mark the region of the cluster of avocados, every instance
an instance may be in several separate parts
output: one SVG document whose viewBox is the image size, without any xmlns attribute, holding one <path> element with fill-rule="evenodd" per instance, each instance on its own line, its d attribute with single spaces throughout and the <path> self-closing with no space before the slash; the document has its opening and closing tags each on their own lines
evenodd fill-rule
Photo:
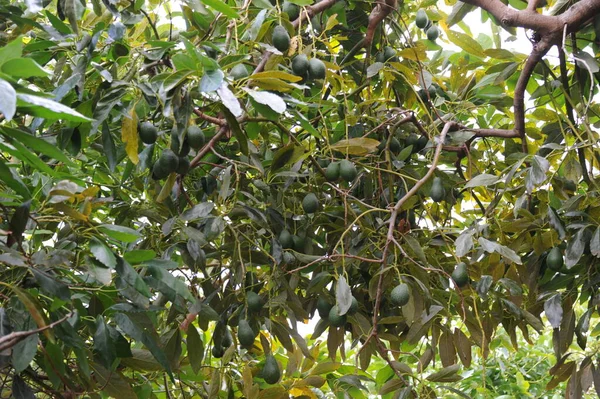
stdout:
<svg viewBox="0 0 600 399">
<path fill-rule="evenodd" d="M 293 58 L 291 66 L 292 72 L 296 75 L 308 80 L 318 80 L 326 78 L 326 67 L 324 63 L 320 60 L 316 58 L 309 59 L 305 54 L 299 54 Z"/>
<path fill-rule="evenodd" d="M 341 178 L 347 182 L 351 182 L 355 180 L 358 174 L 358 171 L 354 163 L 346 159 L 342 159 L 344 160 L 330 162 L 325 169 L 325 176 L 328 181 L 332 182 L 336 182 Z"/>
<path fill-rule="evenodd" d="M 375 57 L 376 62 L 384 63 L 389 61 L 392 62 L 398 62 L 398 58 L 396 55 L 397 53 L 395 49 L 389 46 L 385 46 L 383 50 L 377 53 L 376 58 Z"/>
<path fill-rule="evenodd" d="M 192 124 L 187 128 L 183 142 L 180 142 L 179 136 L 175 134 L 171 134 L 170 148 L 164 149 L 152 167 L 152 177 L 156 180 L 160 180 L 168 177 L 171 173 L 175 173 L 183 175 L 189 171 L 190 165 L 190 160 L 188 156 L 191 149 L 198 150 L 204 146 L 205 142 L 205 135 L 201 128 Z M 144 144 L 151 145 L 157 141 L 159 134 L 158 128 L 148 120 L 139 125 L 138 130 L 139 138 Z"/>
<path fill-rule="evenodd" d="M 435 42 L 439 35 L 439 28 L 430 21 L 426 13 L 423 9 L 419 9 L 416 14 L 415 23 L 418 28 L 423 29 L 426 33 L 428 40 Z"/>
</svg>

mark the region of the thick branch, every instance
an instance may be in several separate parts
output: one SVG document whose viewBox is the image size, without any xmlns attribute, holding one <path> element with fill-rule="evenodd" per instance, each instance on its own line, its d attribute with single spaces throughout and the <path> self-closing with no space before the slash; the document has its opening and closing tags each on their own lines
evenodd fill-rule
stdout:
<svg viewBox="0 0 600 399">
<path fill-rule="evenodd" d="M 385 18 L 388 15 L 396 8 L 396 0 L 385 0 L 378 3 L 369 16 L 368 21 L 368 25 L 366 35 L 365 34 L 364 46 L 368 48 L 371 44 L 377 27 Z"/>
<path fill-rule="evenodd" d="M 229 131 L 229 127 L 226 125 L 220 128 L 217 132 L 205 146 L 200 149 L 197 154 L 191 162 L 190 164 L 190 168 L 193 168 L 197 166 L 202 158 L 210 151 L 221 138 L 223 136 Z"/>
</svg>

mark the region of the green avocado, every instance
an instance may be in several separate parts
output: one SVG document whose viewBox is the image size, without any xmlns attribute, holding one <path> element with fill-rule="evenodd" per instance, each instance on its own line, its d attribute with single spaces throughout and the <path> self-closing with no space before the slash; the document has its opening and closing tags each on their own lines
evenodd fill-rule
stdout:
<svg viewBox="0 0 600 399">
<path fill-rule="evenodd" d="M 563 255 L 559 247 L 553 247 L 548 254 L 546 260 L 546 264 L 551 270 L 555 271 L 559 271 L 563 267 L 564 263 Z"/>
<path fill-rule="evenodd" d="M 404 283 L 401 283 L 394 288 L 391 293 L 390 297 L 391 303 L 397 306 L 405 306 L 409 301 L 410 295 L 408 285 Z"/>
<path fill-rule="evenodd" d="M 190 161 L 188 157 L 179 157 L 178 160 L 178 166 L 176 170 L 177 175 L 178 174 L 183 175 L 187 174 L 190 168 Z"/>
<path fill-rule="evenodd" d="M 328 181 L 333 182 L 338 180 L 340 176 L 340 163 L 338 162 L 331 162 L 327 167 L 325 170 L 325 176 Z"/>
<path fill-rule="evenodd" d="M 395 49 L 389 46 L 385 46 L 384 49 L 383 56 L 384 54 L 384 59 L 386 62 L 390 60 L 394 57 L 395 57 L 397 53 Z"/>
<path fill-rule="evenodd" d="M 358 311 L 359 305 L 358 301 L 353 295 L 351 305 L 347 312 L 347 314 L 351 315 L 356 313 Z"/>
<path fill-rule="evenodd" d="M 295 56 L 293 60 L 291 65 L 292 71 L 295 75 L 304 77 L 307 74 L 309 66 L 309 62 L 308 57 L 304 54 L 300 54 L 296 56 Z"/>
<path fill-rule="evenodd" d="M 294 21 L 295 20 L 299 17 L 300 13 L 300 8 L 296 4 L 286 1 L 284 1 L 282 5 L 282 12 L 287 13 L 290 21 Z"/>
<path fill-rule="evenodd" d="M 314 193 L 308 193 L 304 198 L 302 202 L 302 206 L 305 212 L 308 213 L 315 213 L 319 208 L 319 203 L 318 199 Z"/>
<path fill-rule="evenodd" d="M 233 339 L 230 331 L 228 327 L 226 325 L 224 328 L 224 334 L 222 339 L 222 343 L 221 343 L 223 348 L 229 348 L 232 344 L 233 346 Z"/>
<path fill-rule="evenodd" d="M 393 137 L 391 138 L 389 147 L 390 151 L 395 154 L 398 154 L 402 149 L 401 143 L 399 141 L 396 137 Z"/>
<path fill-rule="evenodd" d="M 281 377 L 281 374 L 278 363 L 272 354 L 267 354 L 264 366 L 262 370 L 262 376 L 265 381 L 269 384 L 274 384 L 278 382 Z"/>
<path fill-rule="evenodd" d="M 284 229 L 285 230 L 282 230 L 279 236 L 279 241 L 283 249 L 289 249 L 293 248 L 294 244 L 293 236 L 292 235 L 288 230 Z"/>
<path fill-rule="evenodd" d="M 171 134 L 171 143 L 170 147 L 172 151 L 180 157 L 183 157 L 188 155 L 191 149 L 189 142 L 185 137 L 182 144 L 177 134 Z"/>
<path fill-rule="evenodd" d="M 293 240 L 293 248 L 296 252 L 300 252 L 302 253 L 304 252 L 305 244 L 305 240 L 304 238 L 297 235 L 294 235 L 292 236 Z"/>
<path fill-rule="evenodd" d="M 308 70 L 309 78 L 315 80 L 324 79 L 326 76 L 326 67 L 324 63 L 320 60 L 316 58 L 313 58 L 309 60 Z"/>
<path fill-rule="evenodd" d="M 419 137 L 418 135 L 414 133 L 410 133 L 405 142 L 406 146 L 412 146 L 412 153 L 414 153 L 418 152 L 417 148 Z"/>
<path fill-rule="evenodd" d="M 247 320 L 241 319 L 239 323 L 237 332 L 238 340 L 243 347 L 251 347 L 254 343 L 256 335 L 252 328 Z"/>
<path fill-rule="evenodd" d="M 264 304 L 262 298 L 256 293 L 252 291 L 248 291 L 246 295 L 246 299 L 248 310 L 252 312 L 256 313 L 260 312 L 263 307 Z"/>
<path fill-rule="evenodd" d="M 317 309 L 319 316 L 323 319 L 328 318 L 329 314 L 330 311 L 333 306 L 332 304 L 327 301 L 324 297 L 320 296 L 317 301 Z"/>
<path fill-rule="evenodd" d="M 423 29 L 426 27 L 429 21 L 428 17 L 426 13 L 423 9 L 419 9 L 416 14 L 415 23 L 418 28 Z"/>
<path fill-rule="evenodd" d="M 191 148 L 197 150 L 203 147 L 205 143 L 205 137 L 204 133 L 201 128 L 195 125 L 193 125 L 188 127 L 186 137 L 189 144 Z"/>
<path fill-rule="evenodd" d="M 249 72 L 247 68 L 244 64 L 237 64 L 232 68 L 230 72 L 230 76 L 235 80 L 239 80 L 245 78 L 249 76 Z"/>
<path fill-rule="evenodd" d="M 277 25 L 274 29 L 272 35 L 272 43 L 275 48 L 283 53 L 287 52 L 289 48 L 290 44 L 290 37 L 286 29 L 282 25 Z"/>
<path fill-rule="evenodd" d="M 142 142 L 149 145 L 155 143 L 158 137 L 158 131 L 157 127 L 150 122 L 143 122 L 139 128 L 139 136 Z"/>
<path fill-rule="evenodd" d="M 358 173 L 356 167 L 353 163 L 348 160 L 344 159 L 344 160 L 340 161 L 340 175 L 345 181 L 350 182 L 351 182 L 357 177 Z"/>
<path fill-rule="evenodd" d="M 158 162 L 161 167 L 169 173 L 175 172 L 177 170 L 179 158 L 172 150 L 166 149 L 162 153 L 157 162 Z"/>
<path fill-rule="evenodd" d="M 346 315 L 340 315 L 339 312 L 337 305 L 336 305 L 331 308 L 331 309 L 329 313 L 328 318 L 330 324 L 335 327 L 341 327 L 345 325 L 347 319 Z"/>
<path fill-rule="evenodd" d="M 431 196 L 432 200 L 438 203 L 442 201 L 445 197 L 446 194 L 445 191 L 441 178 L 437 177 L 434 177 L 431 187 L 430 194 L 430 198 Z"/>
<path fill-rule="evenodd" d="M 419 137 L 414 148 L 416 151 L 414 152 L 418 152 L 424 149 L 429 141 L 428 137 L 424 135 L 423 135 Z"/>
<path fill-rule="evenodd" d="M 468 284 L 469 280 L 467 265 L 463 262 L 459 262 L 456 266 L 454 270 L 451 275 L 452 279 L 453 279 L 457 286 L 461 288 Z"/>
<path fill-rule="evenodd" d="M 432 25 L 426 32 L 426 37 L 427 35 L 428 40 L 435 42 L 435 41 L 439 36 L 439 30 L 437 26 L 436 25 Z"/>
<path fill-rule="evenodd" d="M 375 61 L 380 63 L 384 63 L 385 61 L 385 56 L 383 52 L 378 52 L 375 57 Z"/>
<path fill-rule="evenodd" d="M 155 180 L 161 180 L 169 176 L 170 172 L 157 161 L 157 162 L 154 163 L 152 171 L 152 178 Z"/>
<path fill-rule="evenodd" d="M 211 352 L 213 357 L 216 358 L 221 358 L 224 354 L 224 348 L 220 345 L 214 345 Z"/>
<path fill-rule="evenodd" d="M 288 265 L 293 264 L 296 260 L 295 256 L 289 252 L 288 251 L 284 251 L 282 257 L 282 263 L 286 265 Z"/>
</svg>

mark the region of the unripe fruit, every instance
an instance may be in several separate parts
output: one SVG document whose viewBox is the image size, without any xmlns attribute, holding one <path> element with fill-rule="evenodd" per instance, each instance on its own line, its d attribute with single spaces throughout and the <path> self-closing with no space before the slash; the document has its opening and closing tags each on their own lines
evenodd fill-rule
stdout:
<svg viewBox="0 0 600 399">
<path fill-rule="evenodd" d="M 274 29 L 272 35 L 272 42 L 273 46 L 283 53 L 287 52 L 289 48 L 290 44 L 290 37 L 286 29 L 282 25 L 277 25 Z"/>
<path fill-rule="evenodd" d="M 344 159 L 344 160 L 340 161 L 340 175 L 345 181 L 350 182 L 351 182 L 357 177 L 358 173 L 356 168 L 354 164 L 348 160 Z"/>
<path fill-rule="evenodd" d="M 327 167 L 325 170 L 325 176 L 328 181 L 333 182 L 338 180 L 340 176 L 340 163 L 338 162 L 331 162 Z"/>
<path fill-rule="evenodd" d="M 337 305 L 336 305 L 331 308 L 331 309 L 329 313 L 328 318 L 330 324 L 335 327 L 341 327 L 345 325 L 346 323 L 346 319 L 347 319 L 346 315 L 340 315 L 339 312 Z"/>
<path fill-rule="evenodd" d="M 139 136 L 142 142 L 146 144 L 151 144 L 155 143 L 158 137 L 158 129 L 150 122 L 143 122 L 139 128 Z"/>
<path fill-rule="evenodd" d="M 204 133 L 201 128 L 195 125 L 193 125 L 188 127 L 187 131 L 186 138 L 191 148 L 197 150 L 203 147 L 205 143 L 205 137 Z"/>
<path fill-rule="evenodd" d="M 445 197 L 445 190 L 443 186 L 442 181 L 439 177 L 434 177 L 431 188 L 430 195 L 432 199 L 432 200 L 438 203 L 442 201 Z"/>
<path fill-rule="evenodd" d="M 427 31 L 426 33 L 428 40 L 435 42 L 435 41 L 439 36 L 439 30 L 436 25 L 432 25 Z"/>
<path fill-rule="evenodd" d="M 390 297 L 391 303 L 397 306 L 405 306 L 409 301 L 410 295 L 408 285 L 404 283 L 401 283 L 394 288 L 391 293 Z"/>
<path fill-rule="evenodd" d="M 456 266 L 451 276 L 457 286 L 461 288 L 468 284 L 469 280 L 468 272 L 466 263 L 461 262 L 456 265 Z"/>
<path fill-rule="evenodd" d="M 305 212 L 308 213 L 314 213 L 318 210 L 319 206 L 319 204 L 318 199 L 314 193 L 308 193 L 304 198 L 302 202 L 302 206 Z"/>
<path fill-rule="evenodd" d="M 310 79 L 316 80 L 320 79 L 324 79 L 326 76 L 326 67 L 324 63 L 320 60 L 316 58 L 313 58 L 309 60 L 308 71 Z"/>
<path fill-rule="evenodd" d="M 304 54 L 298 54 L 292 61 L 292 65 L 291 65 L 293 73 L 298 76 L 304 76 L 307 74 L 309 66 L 309 62 L 308 57 Z"/>
<path fill-rule="evenodd" d="M 426 27 L 429 21 L 428 17 L 426 13 L 423 9 L 419 9 L 416 14 L 415 23 L 418 28 L 423 29 Z"/>
</svg>

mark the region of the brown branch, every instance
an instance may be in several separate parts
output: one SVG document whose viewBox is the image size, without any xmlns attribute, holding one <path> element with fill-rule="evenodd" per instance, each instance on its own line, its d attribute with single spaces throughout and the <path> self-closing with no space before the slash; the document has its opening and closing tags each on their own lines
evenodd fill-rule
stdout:
<svg viewBox="0 0 600 399">
<path fill-rule="evenodd" d="M 199 164 L 201 159 L 210 151 L 221 138 L 223 136 L 229 131 L 229 127 L 227 125 L 223 125 L 218 131 L 204 147 L 201 148 L 190 164 L 190 169 L 194 168 Z"/>
<path fill-rule="evenodd" d="M 396 8 L 396 0 L 383 0 L 385 1 L 378 2 L 376 7 L 373 10 L 369 16 L 368 21 L 367 31 L 365 36 L 364 45 L 367 49 L 371 45 L 375 32 L 375 31 L 379 25 L 385 18 L 388 15 Z"/>
<path fill-rule="evenodd" d="M 227 122 L 223 119 L 215 117 L 208 115 L 205 113 L 194 107 L 193 111 L 195 115 L 204 120 L 209 122 L 220 126 L 225 126 Z"/>
<path fill-rule="evenodd" d="M 62 318 L 47 325 L 33 330 L 21 331 L 14 332 L 4 336 L 0 338 L 0 352 L 1 352 L 12 347 L 24 339 L 30 336 L 54 327 L 59 324 L 63 322 L 73 315 L 70 313 Z"/>
</svg>

